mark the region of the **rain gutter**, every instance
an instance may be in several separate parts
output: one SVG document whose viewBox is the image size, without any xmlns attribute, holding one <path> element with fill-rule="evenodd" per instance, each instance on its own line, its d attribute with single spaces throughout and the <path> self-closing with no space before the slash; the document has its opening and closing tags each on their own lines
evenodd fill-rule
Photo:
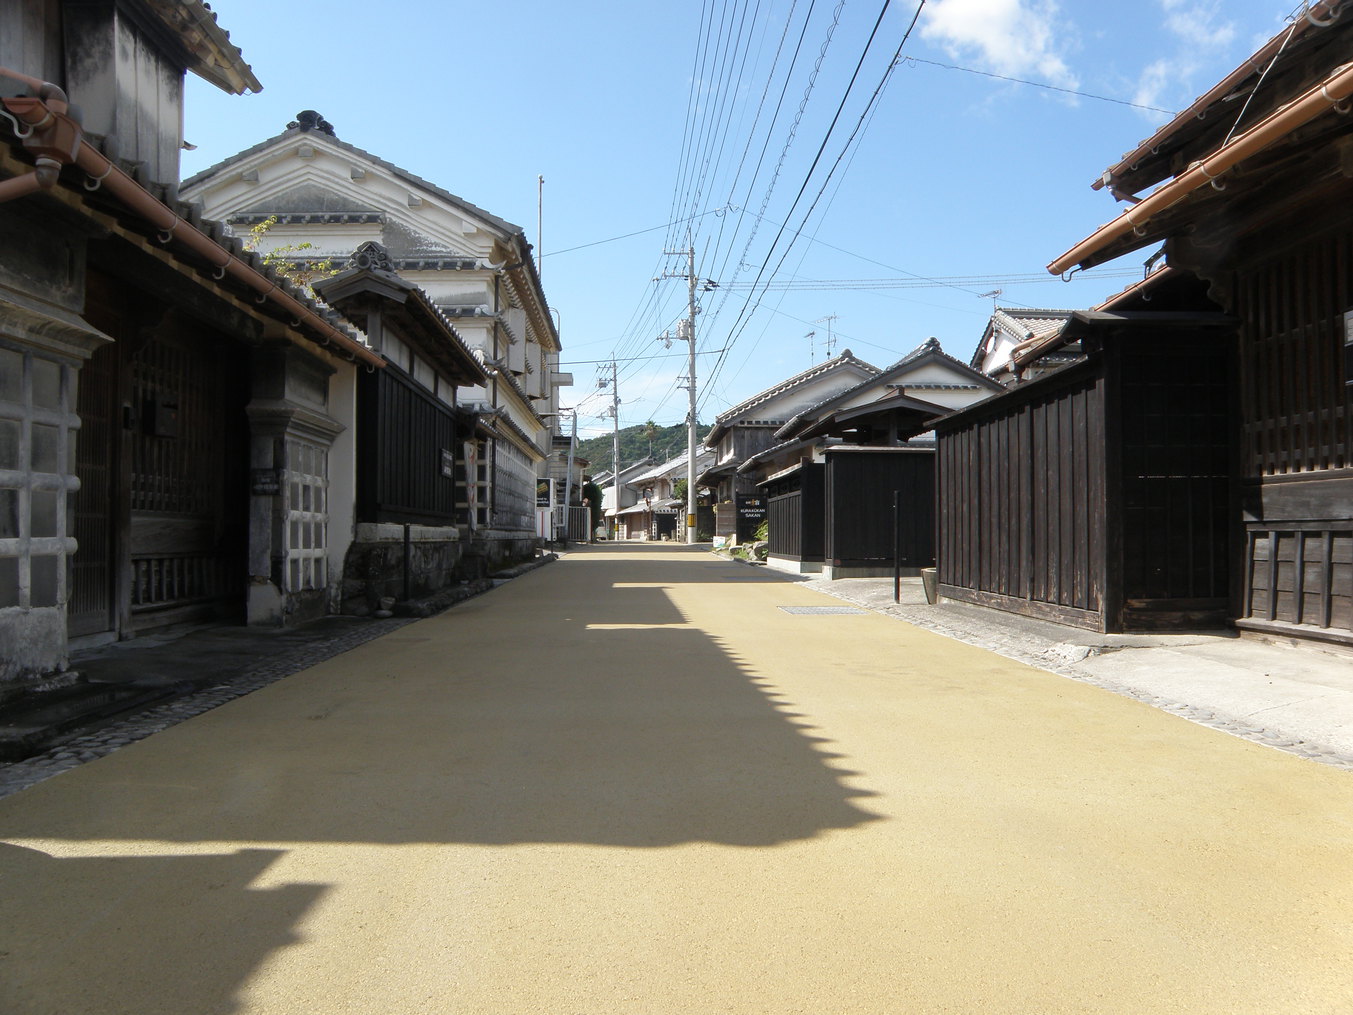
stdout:
<svg viewBox="0 0 1353 1015">
<path fill-rule="evenodd" d="M 24 147 L 38 156 L 39 168 L 36 172 L 0 183 L 0 201 L 53 186 L 57 171 L 49 163 L 76 165 L 89 174 L 93 187 L 86 181 L 86 189 L 105 188 L 158 230 L 162 243 L 174 239 L 208 261 L 215 270 L 211 276 L 218 281 L 229 275 L 253 290 L 257 303 L 270 301 L 293 316 L 292 327 L 306 326 L 318 334 L 321 345 L 335 345 L 351 360 L 375 368 L 385 366 L 384 358 L 333 326 L 330 322 L 165 206 L 83 138 L 80 122 L 69 115 L 66 97 L 58 87 L 0 67 L 0 75 L 38 86 L 38 97 L 26 96 L 0 99 L 0 105 L 31 133 L 21 139 Z M 44 169 L 51 182 L 44 182 Z"/>
<path fill-rule="evenodd" d="M 1353 93 L 1353 64 L 1345 64 L 1294 101 L 1279 109 L 1205 159 L 1194 163 L 1184 172 L 1158 189 L 1048 265 L 1050 274 L 1061 275 L 1073 267 L 1086 267 L 1089 259 L 1108 245 L 1132 232 L 1144 233 L 1147 220 L 1173 206 L 1209 182 L 1216 186 L 1218 178 L 1231 168 L 1329 110 L 1346 102 Z"/>
</svg>

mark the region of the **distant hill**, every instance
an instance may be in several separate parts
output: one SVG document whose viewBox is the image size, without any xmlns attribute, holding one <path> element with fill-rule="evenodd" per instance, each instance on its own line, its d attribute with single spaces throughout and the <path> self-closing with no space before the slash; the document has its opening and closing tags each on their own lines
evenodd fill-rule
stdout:
<svg viewBox="0 0 1353 1015">
<path fill-rule="evenodd" d="M 622 468 L 648 457 L 663 461 L 684 453 L 687 447 L 687 427 L 683 424 L 655 427 L 650 441 L 643 424 L 622 428 L 619 432 L 620 459 Z M 611 470 L 612 464 L 612 437 L 610 434 L 578 441 L 576 455 L 589 461 L 589 472 L 598 473 Z M 712 427 L 708 425 L 697 425 L 698 440 L 702 441 Z"/>
</svg>

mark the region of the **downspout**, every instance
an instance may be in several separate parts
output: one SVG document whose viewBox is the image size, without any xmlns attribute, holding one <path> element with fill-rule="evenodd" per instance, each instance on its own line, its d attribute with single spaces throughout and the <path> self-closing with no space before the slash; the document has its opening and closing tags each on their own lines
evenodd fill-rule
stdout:
<svg viewBox="0 0 1353 1015">
<path fill-rule="evenodd" d="M 1237 164 L 1334 107 L 1339 110 L 1353 94 L 1353 64 L 1345 64 L 1291 103 L 1276 111 L 1208 157 L 1192 164 L 1186 171 L 1107 224 L 1047 266 L 1050 274 L 1061 275 L 1075 266 L 1086 267 L 1085 262 L 1109 244 L 1133 231 L 1145 231 L 1145 226 L 1151 217 L 1166 210 L 1210 182 L 1220 190 L 1219 177 Z"/>
<path fill-rule="evenodd" d="M 17 122 L 30 129 L 23 139 L 24 148 L 38 155 L 38 169 L 33 173 L 0 183 L 0 200 L 6 200 L 51 187 L 62 165 L 75 164 L 88 173 L 94 184 L 86 189 L 106 188 L 128 207 L 158 229 L 161 243 L 174 239 L 208 261 L 214 267 L 213 278 L 220 281 L 228 274 L 254 291 L 257 303 L 271 301 L 293 315 L 293 327 L 305 325 L 318 333 L 322 345 L 337 345 L 350 361 L 361 361 L 371 368 L 384 367 L 384 359 L 343 333 L 323 318 L 165 206 L 84 139 L 78 119 L 70 116 L 64 93 L 56 86 L 40 82 L 39 97 L 24 96 L 0 99 L 0 103 Z M 0 75 L 32 84 L 35 80 L 0 67 Z"/>
</svg>

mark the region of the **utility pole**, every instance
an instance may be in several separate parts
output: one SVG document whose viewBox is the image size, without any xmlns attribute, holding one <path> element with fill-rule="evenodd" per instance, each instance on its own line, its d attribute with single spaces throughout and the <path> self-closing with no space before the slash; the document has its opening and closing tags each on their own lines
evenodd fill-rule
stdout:
<svg viewBox="0 0 1353 1015">
<path fill-rule="evenodd" d="M 685 251 L 664 251 L 669 256 L 683 254 L 687 255 L 688 317 L 678 329 L 678 337 L 689 342 L 689 350 L 687 383 L 688 397 L 688 458 L 687 479 L 686 544 L 695 544 L 697 535 L 696 458 L 697 424 L 696 417 L 696 335 L 695 318 L 697 313 L 695 259 L 694 248 L 691 244 Z M 682 277 L 665 273 L 663 277 Z"/>
<path fill-rule="evenodd" d="M 616 490 L 617 506 L 619 495 L 618 476 L 620 471 L 618 427 L 618 417 L 620 401 L 618 394 L 617 362 L 613 359 L 611 365 L 612 412 L 613 422 L 613 482 Z"/>
<path fill-rule="evenodd" d="M 620 466 L 619 453 L 618 422 L 619 406 L 621 401 L 618 395 L 618 384 L 617 361 L 613 358 L 610 364 L 610 378 L 603 377 L 598 381 L 598 386 L 603 389 L 610 385 L 612 396 L 612 403 L 610 409 L 613 421 L 613 448 L 612 485 L 614 493 L 614 506 L 618 511 L 620 502 L 619 479 Z"/>
</svg>

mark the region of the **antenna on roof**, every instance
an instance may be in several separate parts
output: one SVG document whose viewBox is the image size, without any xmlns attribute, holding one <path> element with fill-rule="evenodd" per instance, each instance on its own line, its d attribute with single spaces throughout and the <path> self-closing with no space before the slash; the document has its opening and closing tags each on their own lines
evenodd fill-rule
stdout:
<svg viewBox="0 0 1353 1015">
<path fill-rule="evenodd" d="M 803 337 L 809 341 L 810 347 L 810 365 L 815 361 L 815 347 L 813 341 L 816 334 L 816 330 L 806 333 Z"/>
<path fill-rule="evenodd" d="M 997 300 L 1003 293 L 1003 289 L 998 288 L 986 293 L 978 294 L 980 298 L 992 298 L 992 308 L 994 313 L 997 306 Z"/>
<path fill-rule="evenodd" d="M 833 323 L 838 317 L 834 314 L 830 314 L 813 322 L 815 324 L 820 324 L 825 323 L 827 326 L 827 337 L 824 343 L 826 351 L 826 358 L 831 359 L 836 342 L 836 338 L 833 332 Z"/>
</svg>

